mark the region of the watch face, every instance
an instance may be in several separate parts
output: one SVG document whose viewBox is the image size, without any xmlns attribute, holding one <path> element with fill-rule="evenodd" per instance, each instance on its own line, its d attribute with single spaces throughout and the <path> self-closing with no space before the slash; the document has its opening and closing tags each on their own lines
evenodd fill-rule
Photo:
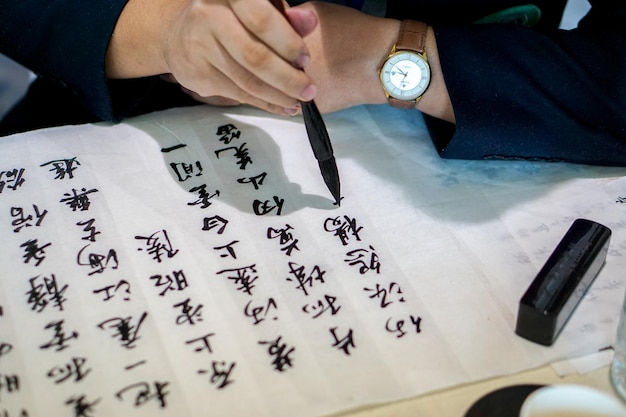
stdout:
<svg viewBox="0 0 626 417">
<path fill-rule="evenodd" d="M 380 73 L 380 77 L 383 85 L 388 94 L 395 98 L 402 100 L 413 100 L 422 95 L 428 86 L 430 81 L 430 69 L 424 57 L 414 52 L 408 51 L 400 51 L 392 55 L 386 60 Z"/>
</svg>

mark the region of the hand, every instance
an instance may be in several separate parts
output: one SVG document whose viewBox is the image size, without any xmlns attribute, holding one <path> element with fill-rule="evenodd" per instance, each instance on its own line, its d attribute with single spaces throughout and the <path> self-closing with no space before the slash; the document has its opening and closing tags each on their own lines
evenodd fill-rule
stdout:
<svg viewBox="0 0 626 417">
<path fill-rule="evenodd" d="M 315 81 L 318 91 L 315 101 L 321 111 L 326 113 L 361 104 L 385 104 L 387 100 L 379 78 L 379 69 L 398 37 L 401 21 L 370 16 L 348 7 L 325 3 L 308 2 L 297 8 L 304 10 L 312 10 L 317 14 L 319 22 L 314 31 L 305 40 L 311 54 L 311 63 L 305 71 Z M 455 117 L 441 69 L 435 35 L 430 27 L 426 39 L 426 49 L 431 70 L 431 81 L 428 89 L 418 104 L 418 109 L 424 113 L 454 123 Z"/>
<path fill-rule="evenodd" d="M 315 30 L 304 39 L 311 54 L 311 62 L 305 71 L 315 81 L 318 91 L 315 101 L 322 112 L 326 113 L 361 104 L 379 104 L 386 103 L 386 97 L 380 83 L 378 73 L 380 66 L 398 37 L 400 21 L 371 16 L 348 7 L 328 3 L 308 2 L 292 9 L 313 10 L 318 17 L 319 22 Z"/>
<path fill-rule="evenodd" d="M 308 49 L 302 38 L 315 28 L 318 19 L 311 10 L 287 9 L 287 19 L 266 0 L 130 0 L 119 19 L 107 53 L 107 75 L 112 78 L 128 78 L 169 73 L 183 87 L 199 97 L 221 96 L 237 102 L 246 103 L 276 113 L 288 113 L 297 106 L 298 100 L 311 100 L 317 91 L 310 77 L 300 70 L 310 62 Z"/>
</svg>

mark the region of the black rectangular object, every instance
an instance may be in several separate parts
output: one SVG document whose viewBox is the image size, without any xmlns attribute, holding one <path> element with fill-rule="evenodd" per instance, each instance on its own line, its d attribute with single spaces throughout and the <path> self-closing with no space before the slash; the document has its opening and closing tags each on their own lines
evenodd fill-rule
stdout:
<svg viewBox="0 0 626 417">
<path fill-rule="evenodd" d="M 541 345 L 549 346 L 553 344 L 570 316 L 604 264 L 608 252 L 611 230 L 601 224 L 585 219 L 576 219 L 520 300 L 515 333 L 520 336 Z"/>
</svg>

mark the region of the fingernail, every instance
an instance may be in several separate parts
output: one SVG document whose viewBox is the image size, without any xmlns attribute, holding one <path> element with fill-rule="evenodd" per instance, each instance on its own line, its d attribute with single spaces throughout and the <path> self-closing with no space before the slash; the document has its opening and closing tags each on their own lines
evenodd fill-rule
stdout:
<svg viewBox="0 0 626 417">
<path fill-rule="evenodd" d="M 291 107 L 293 108 L 284 108 L 283 110 L 286 115 L 290 116 L 294 116 L 299 113 L 299 108 L 295 107 Z"/>
<path fill-rule="evenodd" d="M 308 101 L 312 100 L 315 96 L 317 92 L 316 86 L 312 84 L 310 84 L 301 92 L 301 96 L 300 97 L 302 101 Z"/>
<path fill-rule="evenodd" d="M 295 66 L 301 69 L 304 69 L 309 64 L 310 60 L 310 56 L 306 53 L 302 53 L 297 59 L 295 62 Z"/>
</svg>

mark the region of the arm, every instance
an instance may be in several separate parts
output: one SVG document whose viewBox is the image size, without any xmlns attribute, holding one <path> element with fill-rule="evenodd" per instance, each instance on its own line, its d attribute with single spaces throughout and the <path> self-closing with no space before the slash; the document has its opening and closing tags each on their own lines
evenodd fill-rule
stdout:
<svg viewBox="0 0 626 417">
<path fill-rule="evenodd" d="M 0 51 L 71 94 L 100 120 L 118 120 L 130 113 L 161 82 L 156 75 L 169 73 L 187 89 L 201 95 L 222 95 L 278 113 L 296 105 L 298 99 L 309 99 L 317 92 L 310 78 L 293 66 L 304 67 L 308 60 L 308 52 L 301 37 L 315 27 L 317 21 L 312 12 L 289 10 L 289 23 L 265 0 L 112 0 L 104 2 L 57 0 L 21 0 L 16 2 L 4 1 L 0 8 Z"/>
<path fill-rule="evenodd" d="M 606 0 L 595 2 L 591 13 L 576 31 L 549 30 L 539 31 L 513 25 L 434 22 L 428 36 L 426 48 L 433 75 L 432 83 L 417 106 L 425 114 L 437 149 L 443 157 L 471 159 L 494 158 L 563 160 L 591 164 L 626 165 L 626 63 L 625 6 Z M 307 38 L 312 55 L 312 64 L 307 70 L 320 89 L 316 101 L 323 111 L 332 111 L 356 104 L 385 102 L 378 78 L 378 67 L 397 38 L 399 21 L 360 15 L 353 11 L 342 11 L 329 5 L 309 5 L 315 8 L 320 18 L 319 29 Z M 414 8 L 418 14 L 406 17 L 419 18 L 419 6 Z"/>
<path fill-rule="evenodd" d="M 316 91 L 309 77 L 301 71 L 309 62 L 309 55 L 302 37 L 312 30 L 317 22 L 314 14 L 303 10 L 289 11 L 290 23 L 266 0 L 130 0 L 122 12 L 111 39 L 106 61 L 107 75 L 112 78 L 135 78 L 168 73 L 186 89 L 201 97 L 222 96 L 282 114 L 284 108 L 294 108 L 298 100 L 311 100 Z"/>
</svg>

